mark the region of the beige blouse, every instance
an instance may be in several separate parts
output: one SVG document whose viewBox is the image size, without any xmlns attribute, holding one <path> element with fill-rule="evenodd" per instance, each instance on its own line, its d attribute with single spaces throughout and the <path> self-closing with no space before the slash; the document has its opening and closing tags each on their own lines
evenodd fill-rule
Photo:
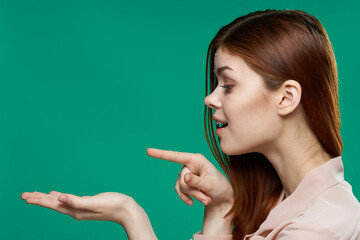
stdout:
<svg viewBox="0 0 360 240">
<path fill-rule="evenodd" d="M 284 190 L 279 201 L 275 208 L 273 208 L 266 219 L 255 233 L 249 234 L 245 236 L 244 240 L 323 240 L 360 240 L 360 204 L 353 194 L 351 185 L 344 180 L 344 171 L 341 156 L 338 156 L 319 166 L 313 169 L 306 175 L 292 194 L 284 200 Z M 214 236 L 200 235 L 201 231 L 193 235 L 193 240 L 231 240 L 233 235 L 221 236 Z"/>
</svg>

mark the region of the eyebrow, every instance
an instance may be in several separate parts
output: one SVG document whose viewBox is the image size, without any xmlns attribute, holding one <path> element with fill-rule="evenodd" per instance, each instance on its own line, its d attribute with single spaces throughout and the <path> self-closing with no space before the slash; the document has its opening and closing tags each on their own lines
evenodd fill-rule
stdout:
<svg viewBox="0 0 360 240">
<path fill-rule="evenodd" d="M 227 69 L 233 71 L 233 69 L 231 69 L 231 68 L 227 66 L 222 66 L 224 67 L 220 67 L 215 71 L 214 69 L 213 71 L 216 75 L 220 75 L 223 71 Z"/>
</svg>

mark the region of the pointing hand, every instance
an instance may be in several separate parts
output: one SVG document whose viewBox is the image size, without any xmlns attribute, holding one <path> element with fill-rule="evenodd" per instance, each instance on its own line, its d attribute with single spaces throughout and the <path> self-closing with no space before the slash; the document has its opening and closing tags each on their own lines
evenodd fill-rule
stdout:
<svg viewBox="0 0 360 240">
<path fill-rule="evenodd" d="M 226 203 L 228 205 L 232 205 L 234 196 L 233 190 L 231 185 L 225 176 L 208 160 L 201 154 L 195 153 L 197 154 L 181 152 L 156 149 L 152 148 L 147 148 L 147 154 L 152 157 L 161 159 L 181 164 L 183 164 L 183 168 L 180 172 L 175 185 L 175 190 L 182 200 L 189 205 L 193 205 L 192 197 L 203 203 L 208 207 Z"/>
</svg>

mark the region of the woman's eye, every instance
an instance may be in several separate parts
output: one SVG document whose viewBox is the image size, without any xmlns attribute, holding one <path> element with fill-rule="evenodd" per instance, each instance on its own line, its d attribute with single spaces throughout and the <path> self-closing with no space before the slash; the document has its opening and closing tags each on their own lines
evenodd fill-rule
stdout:
<svg viewBox="0 0 360 240">
<path fill-rule="evenodd" d="M 225 93 L 229 93 L 231 89 L 233 86 L 234 85 L 225 85 L 221 86 L 221 85 L 219 86 L 225 88 Z"/>
</svg>

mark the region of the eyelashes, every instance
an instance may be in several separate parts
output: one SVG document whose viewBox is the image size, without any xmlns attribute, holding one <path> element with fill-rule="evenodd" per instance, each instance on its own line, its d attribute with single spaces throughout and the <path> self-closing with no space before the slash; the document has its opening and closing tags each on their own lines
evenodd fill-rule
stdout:
<svg viewBox="0 0 360 240">
<path fill-rule="evenodd" d="M 229 93 L 231 90 L 233 86 L 234 85 L 222 85 L 224 86 L 219 85 L 220 87 L 225 88 L 225 93 Z"/>
</svg>

